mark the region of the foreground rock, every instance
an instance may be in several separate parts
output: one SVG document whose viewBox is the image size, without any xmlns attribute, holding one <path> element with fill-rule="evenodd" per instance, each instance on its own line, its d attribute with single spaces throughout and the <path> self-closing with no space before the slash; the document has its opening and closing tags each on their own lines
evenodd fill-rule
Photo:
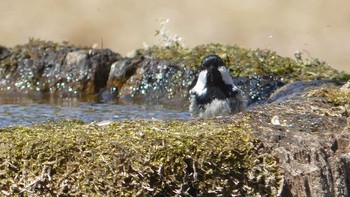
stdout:
<svg viewBox="0 0 350 197">
<path fill-rule="evenodd" d="M 197 121 L 121 121 L 105 126 L 99 126 L 75 121 L 51 122 L 31 127 L 19 127 L 2 129 L 0 133 L 0 192 L 5 196 L 22 195 L 36 195 L 71 196 L 91 195 L 96 196 L 187 196 L 268 195 L 277 195 L 280 179 L 278 172 L 278 166 L 274 158 L 255 140 L 244 119 L 222 125 L 219 120 Z"/>
<path fill-rule="evenodd" d="M 350 169 L 350 131 L 349 126 L 350 94 L 339 89 L 340 87 L 331 82 L 325 83 L 320 81 L 317 85 L 313 83 L 298 84 L 298 94 L 290 97 L 282 101 L 276 101 L 270 104 L 260 106 L 248 111 L 247 115 L 251 117 L 254 121 L 250 121 L 250 126 L 254 133 L 264 144 L 265 148 L 271 150 L 271 154 L 275 156 L 280 166 L 280 172 L 283 176 L 283 184 L 281 196 L 350 196 L 350 186 L 349 177 Z M 292 84 L 290 87 L 295 88 Z M 303 90 L 299 91 L 302 86 Z"/>
</svg>

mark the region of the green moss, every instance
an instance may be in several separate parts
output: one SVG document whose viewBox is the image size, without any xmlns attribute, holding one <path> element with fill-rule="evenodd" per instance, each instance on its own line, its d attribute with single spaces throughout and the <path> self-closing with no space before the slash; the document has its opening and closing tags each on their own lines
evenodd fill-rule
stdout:
<svg viewBox="0 0 350 197">
<path fill-rule="evenodd" d="M 67 50 L 71 50 L 78 49 L 78 47 L 71 44 L 67 42 L 57 43 L 58 42 L 46 41 L 38 39 L 30 38 L 27 44 L 21 45 L 17 45 L 12 49 L 15 51 L 19 51 L 23 50 L 24 51 L 28 51 L 29 55 L 29 57 L 35 53 L 35 55 L 45 54 L 44 53 L 44 52 L 49 50 L 54 51 Z M 83 49 L 87 49 L 87 47 L 79 47 L 79 48 Z"/>
<path fill-rule="evenodd" d="M 323 89 L 318 89 L 310 92 L 305 95 L 308 97 L 316 97 L 321 98 L 324 102 L 332 104 L 336 106 L 347 106 L 350 110 L 349 105 L 350 107 L 350 92 L 341 91 L 340 89 L 322 88 Z"/>
<path fill-rule="evenodd" d="M 259 142 L 253 137 L 245 120 L 234 123 L 220 123 L 214 120 L 172 121 L 135 121 L 119 121 L 107 126 L 101 127 L 76 121 L 49 122 L 31 127 L 13 127 L 0 130 L 0 190 L 5 191 L 12 195 L 18 193 L 26 194 L 77 195 L 87 194 L 96 195 L 120 195 L 127 196 L 136 195 L 169 196 L 178 193 L 182 195 L 196 194 L 201 196 L 214 195 L 275 195 L 279 184 L 278 167 L 274 158 L 259 146 Z"/>
<path fill-rule="evenodd" d="M 304 59 L 300 53 L 296 54 L 297 60 L 280 56 L 274 51 L 258 49 L 255 50 L 242 48 L 236 45 L 206 44 L 208 45 L 200 45 L 194 48 L 183 48 L 178 46 L 166 47 L 154 46 L 147 49 L 142 49 L 137 51 L 138 55 L 146 55 L 146 57 L 164 59 L 176 62 L 180 64 L 184 64 L 192 68 L 198 67 L 204 56 L 211 54 L 216 54 L 222 57 L 225 62 L 232 72 L 237 76 L 251 76 L 256 74 L 267 75 L 271 74 L 289 81 L 324 79 L 337 79 L 339 80 L 350 79 L 350 75 L 337 71 L 326 64 L 326 63 L 314 58 Z"/>
</svg>

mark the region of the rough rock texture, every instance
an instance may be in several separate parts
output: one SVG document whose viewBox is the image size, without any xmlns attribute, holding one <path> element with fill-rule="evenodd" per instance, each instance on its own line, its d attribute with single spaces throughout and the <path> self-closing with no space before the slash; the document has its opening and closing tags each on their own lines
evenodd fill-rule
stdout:
<svg viewBox="0 0 350 197">
<path fill-rule="evenodd" d="M 272 154 L 276 156 L 283 175 L 284 182 L 280 196 L 350 196 L 350 186 L 349 178 L 350 166 L 349 160 L 350 154 L 350 120 L 349 115 L 350 93 L 341 99 L 345 99 L 343 104 L 336 104 L 329 101 L 327 96 L 320 96 L 319 91 L 332 91 L 330 90 L 340 91 L 335 83 L 318 81 L 317 85 L 314 83 L 307 83 L 294 85 L 292 84 L 284 89 L 285 92 L 294 92 L 297 87 L 299 93 L 281 101 L 275 101 L 271 103 L 255 107 L 246 112 L 253 120 L 250 125 L 255 134 L 267 148 L 272 150 Z"/>
<path fill-rule="evenodd" d="M 195 72 L 184 65 L 179 65 L 166 60 L 152 59 L 145 59 L 143 60 L 136 63 L 138 64 L 131 63 L 128 67 L 125 72 L 132 70 L 133 74 L 127 78 L 120 88 L 119 96 L 123 99 L 133 99 L 148 105 L 169 105 L 169 103 L 173 103 L 178 109 L 186 106 L 180 106 L 175 103 L 185 103 L 188 99 L 188 89 L 195 76 Z M 125 61 L 129 60 L 123 60 L 121 62 L 123 65 Z M 115 81 L 124 81 L 124 79 L 120 80 L 119 79 Z M 108 81 L 112 81 L 111 77 Z M 112 82 L 107 85 L 114 83 Z"/>
<path fill-rule="evenodd" d="M 0 49 L 1 54 L 0 57 L 0 89 L 3 91 L 14 91 L 29 92 L 36 91 L 46 93 L 56 94 L 60 96 L 76 96 L 93 94 L 97 93 L 106 86 L 111 64 L 122 57 L 108 49 L 79 48 L 68 44 L 58 44 L 50 42 L 45 42 L 36 40 L 32 40 L 27 44 L 22 46 L 18 46 L 12 49 Z"/>
</svg>

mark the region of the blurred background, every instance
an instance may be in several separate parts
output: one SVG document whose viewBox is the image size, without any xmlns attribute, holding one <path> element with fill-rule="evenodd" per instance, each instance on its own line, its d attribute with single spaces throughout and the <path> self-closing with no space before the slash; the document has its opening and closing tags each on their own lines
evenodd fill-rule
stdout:
<svg viewBox="0 0 350 197">
<path fill-rule="evenodd" d="M 249 0 L 245 1 L 237 0 L 155 0 L 151 1 L 133 0 L 34 0 L 27 1 L 18 0 L 0 0 L 0 44 L 9 47 L 19 44 L 27 43 L 29 38 L 36 38 L 58 42 L 67 41 L 77 45 L 101 47 L 101 39 L 105 48 L 109 48 L 123 55 L 145 45 L 160 44 L 159 40 L 155 35 L 160 28 L 161 19 L 170 19 L 167 28 L 171 35 L 177 35 L 183 38 L 185 47 L 193 47 L 200 44 L 213 43 L 236 44 L 246 48 L 264 48 L 276 51 L 283 56 L 293 57 L 296 51 L 300 51 L 306 54 L 326 61 L 333 67 L 350 73 L 350 10 L 350 1 L 346 0 L 331 1 L 327 0 L 310 0 L 306 1 L 290 0 Z"/>
</svg>

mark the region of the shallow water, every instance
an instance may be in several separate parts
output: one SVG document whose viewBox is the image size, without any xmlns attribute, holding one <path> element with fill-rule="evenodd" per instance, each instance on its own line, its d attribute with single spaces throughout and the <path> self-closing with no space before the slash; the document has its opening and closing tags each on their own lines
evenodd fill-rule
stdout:
<svg viewBox="0 0 350 197">
<path fill-rule="evenodd" d="M 136 104 L 117 104 L 112 102 L 108 103 L 99 103 L 91 101 L 80 101 L 77 99 L 41 99 L 33 97 L 23 97 L 16 95 L 0 95 L 0 128 L 3 127 L 19 125 L 28 125 L 49 120 L 72 119 L 82 120 L 86 122 L 90 122 L 108 120 L 119 120 L 142 119 L 157 119 L 161 120 L 174 119 L 190 119 L 190 113 L 184 109 L 176 110 L 161 106 L 147 106 Z"/>
</svg>

